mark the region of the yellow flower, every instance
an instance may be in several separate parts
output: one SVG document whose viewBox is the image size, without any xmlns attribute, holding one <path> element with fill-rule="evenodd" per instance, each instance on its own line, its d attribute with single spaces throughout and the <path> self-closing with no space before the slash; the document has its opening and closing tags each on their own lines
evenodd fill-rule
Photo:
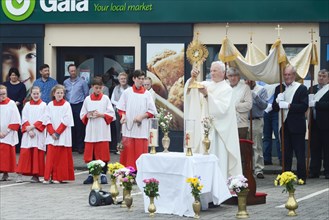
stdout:
<svg viewBox="0 0 329 220">
<path fill-rule="evenodd" d="M 304 184 L 304 181 L 301 179 L 299 179 L 298 182 L 300 184 Z"/>
</svg>

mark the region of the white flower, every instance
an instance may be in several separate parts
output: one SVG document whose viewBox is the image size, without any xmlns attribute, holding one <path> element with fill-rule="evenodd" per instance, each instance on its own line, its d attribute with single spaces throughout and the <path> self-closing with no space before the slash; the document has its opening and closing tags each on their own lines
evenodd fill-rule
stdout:
<svg viewBox="0 0 329 220">
<path fill-rule="evenodd" d="M 241 190 L 248 188 L 248 184 L 247 181 L 248 181 L 243 175 L 239 175 L 237 176 L 229 177 L 227 181 L 227 186 L 228 184 L 229 189 L 233 190 L 237 193 L 242 191 Z"/>
</svg>

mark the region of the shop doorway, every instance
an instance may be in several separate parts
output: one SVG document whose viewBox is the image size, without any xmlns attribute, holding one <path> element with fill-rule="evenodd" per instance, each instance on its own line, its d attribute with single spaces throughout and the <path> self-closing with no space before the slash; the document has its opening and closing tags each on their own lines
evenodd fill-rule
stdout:
<svg viewBox="0 0 329 220">
<path fill-rule="evenodd" d="M 67 70 L 67 66 L 72 63 L 76 65 L 77 67 L 78 74 L 87 81 L 89 86 L 94 76 L 104 76 L 105 81 L 104 83 L 109 87 L 110 91 L 117 83 L 117 77 L 119 73 L 124 71 L 128 74 L 132 73 L 134 69 L 135 65 L 135 58 L 134 56 L 135 52 L 134 47 L 61 47 L 57 49 L 57 79 L 59 83 L 64 83 L 62 82 L 70 76 Z"/>
</svg>

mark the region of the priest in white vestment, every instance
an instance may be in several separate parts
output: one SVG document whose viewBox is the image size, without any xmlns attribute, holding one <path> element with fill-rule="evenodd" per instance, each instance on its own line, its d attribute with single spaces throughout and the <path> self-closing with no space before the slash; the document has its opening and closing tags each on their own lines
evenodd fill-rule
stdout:
<svg viewBox="0 0 329 220">
<path fill-rule="evenodd" d="M 219 166 L 225 179 L 229 177 L 242 174 L 242 169 L 238 133 L 235 110 L 235 106 L 233 102 L 232 89 L 228 83 L 224 80 L 225 72 L 225 66 L 222 62 L 216 61 L 212 63 L 210 71 L 211 77 L 211 81 L 204 81 L 200 83 L 205 87 L 201 89 L 188 89 L 189 85 L 194 81 L 193 77 L 196 78 L 199 72 L 196 68 L 191 71 L 192 78 L 187 81 L 185 87 L 184 114 L 184 118 L 196 120 L 194 144 L 194 148 L 193 151 L 197 153 L 203 153 L 202 142 L 203 133 L 201 121 L 204 117 L 210 116 L 214 117 L 213 128 L 210 132 L 209 137 L 211 144 L 209 152 L 216 155 L 219 159 Z"/>
</svg>

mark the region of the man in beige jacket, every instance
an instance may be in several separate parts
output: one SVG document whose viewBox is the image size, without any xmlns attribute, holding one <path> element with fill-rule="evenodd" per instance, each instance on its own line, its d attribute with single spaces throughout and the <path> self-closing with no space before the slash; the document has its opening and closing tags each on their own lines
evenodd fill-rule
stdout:
<svg viewBox="0 0 329 220">
<path fill-rule="evenodd" d="M 240 74 L 239 70 L 233 67 L 230 67 L 227 72 L 227 76 L 229 81 L 229 83 L 233 90 L 233 95 L 232 97 L 235 104 L 236 115 L 238 128 L 239 138 L 242 139 L 247 139 L 249 122 L 248 121 L 248 114 L 252 107 L 252 94 L 249 86 L 245 84 L 246 83 L 240 81 Z"/>
</svg>

